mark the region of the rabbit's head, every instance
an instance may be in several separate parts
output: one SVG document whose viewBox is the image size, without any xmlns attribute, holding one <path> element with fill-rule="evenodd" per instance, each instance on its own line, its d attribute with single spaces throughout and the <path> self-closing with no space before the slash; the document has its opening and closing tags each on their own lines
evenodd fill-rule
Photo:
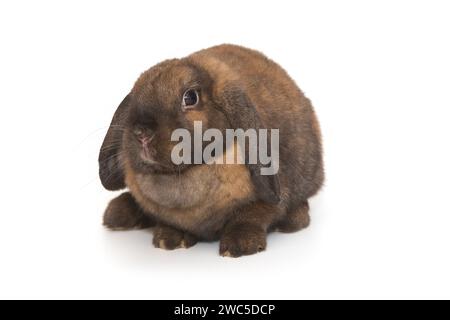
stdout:
<svg viewBox="0 0 450 320">
<path fill-rule="evenodd" d="M 237 81 L 221 81 L 224 79 L 214 79 L 200 66 L 187 59 L 174 59 L 160 63 L 142 74 L 136 82 L 132 90 L 116 111 L 99 155 L 101 181 L 106 189 L 115 190 L 125 187 L 123 163 L 125 159 L 133 171 L 142 174 L 181 174 L 195 164 L 175 164 L 171 159 L 172 150 L 179 141 L 171 141 L 172 133 L 177 129 L 187 129 L 194 137 L 194 122 L 201 121 L 203 130 L 212 128 L 220 130 L 225 136 L 225 129 L 260 129 L 265 127 L 252 103 L 246 94 L 246 85 Z M 257 194 L 263 201 L 278 203 L 280 195 L 280 189 L 277 175 L 262 176 L 260 172 L 261 164 L 247 164 Z"/>
</svg>

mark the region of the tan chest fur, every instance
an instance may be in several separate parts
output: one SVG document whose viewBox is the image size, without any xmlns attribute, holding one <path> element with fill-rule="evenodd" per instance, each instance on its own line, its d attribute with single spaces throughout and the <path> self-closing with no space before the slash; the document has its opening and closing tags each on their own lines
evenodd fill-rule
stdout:
<svg viewBox="0 0 450 320">
<path fill-rule="evenodd" d="M 126 163 L 126 183 L 131 192 L 143 209 L 149 212 L 159 220 L 195 234 L 207 234 L 216 232 L 221 228 L 227 217 L 237 204 L 254 199 L 254 191 L 247 168 L 243 165 L 201 165 L 193 167 L 181 174 L 167 175 L 145 175 L 134 173 Z"/>
</svg>

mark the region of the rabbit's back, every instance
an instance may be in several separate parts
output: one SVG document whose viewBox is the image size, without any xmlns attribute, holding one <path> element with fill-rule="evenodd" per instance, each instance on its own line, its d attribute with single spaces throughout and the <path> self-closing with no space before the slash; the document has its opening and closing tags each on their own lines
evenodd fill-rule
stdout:
<svg viewBox="0 0 450 320">
<path fill-rule="evenodd" d="M 258 51 L 234 45 L 221 45 L 200 51 L 188 57 L 189 60 L 205 69 L 215 81 L 218 92 L 222 91 L 224 86 L 234 83 L 242 87 L 254 105 L 267 129 L 280 129 L 280 169 L 279 173 L 283 198 L 288 206 L 293 201 L 304 200 L 316 193 L 320 188 L 324 180 L 323 169 L 320 127 L 310 101 L 303 93 L 284 69 L 276 63 Z"/>
</svg>

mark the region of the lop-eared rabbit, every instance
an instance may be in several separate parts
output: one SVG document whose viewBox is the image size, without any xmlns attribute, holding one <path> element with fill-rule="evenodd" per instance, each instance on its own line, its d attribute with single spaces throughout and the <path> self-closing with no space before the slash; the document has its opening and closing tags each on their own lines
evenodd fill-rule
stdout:
<svg viewBox="0 0 450 320">
<path fill-rule="evenodd" d="M 266 249 L 267 234 L 272 231 L 295 232 L 308 226 L 310 221 L 308 199 L 319 191 L 324 179 L 320 128 L 311 104 L 287 73 L 277 64 L 259 52 L 235 45 L 220 45 L 194 53 L 188 57 L 163 61 L 141 74 L 131 91 L 117 108 L 101 148 L 99 158 L 101 183 L 108 190 L 129 189 L 110 202 L 104 215 L 104 225 L 113 230 L 119 230 L 154 227 L 153 245 L 163 249 L 189 248 L 199 241 L 220 241 L 220 255 L 235 257 L 253 254 Z M 194 122 L 201 122 L 203 130 L 217 129 L 225 135 L 226 129 L 277 129 L 279 134 L 278 173 L 267 175 L 261 174 L 262 162 L 233 164 L 187 163 L 175 164 L 170 156 L 177 142 L 170 139 L 174 130 L 182 128 L 194 134 Z"/>
</svg>

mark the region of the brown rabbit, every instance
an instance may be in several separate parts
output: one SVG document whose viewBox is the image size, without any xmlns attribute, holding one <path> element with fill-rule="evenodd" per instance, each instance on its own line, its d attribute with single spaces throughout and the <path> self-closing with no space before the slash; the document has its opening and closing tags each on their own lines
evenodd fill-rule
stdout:
<svg viewBox="0 0 450 320">
<path fill-rule="evenodd" d="M 273 230 L 293 232 L 309 226 L 308 199 L 320 189 L 324 180 L 320 128 L 310 102 L 282 68 L 259 52 L 233 45 L 221 45 L 200 51 L 182 59 L 167 60 L 149 69 L 141 75 L 130 92 L 117 109 L 100 151 L 99 160 L 101 182 L 108 191 L 128 188 L 129 192 L 124 193 L 110 202 L 104 215 L 104 224 L 111 229 L 124 229 L 154 227 L 153 245 L 168 250 L 192 246 L 199 240 L 220 240 L 220 255 L 236 257 L 256 253 L 265 249 L 267 233 Z M 179 127 L 194 131 L 194 121 L 201 121 L 203 129 L 216 128 L 223 132 L 227 129 L 279 129 L 279 172 L 274 175 L 261 175 L 262 164 L 174 164 L 171 159 L 171 152 L 177 142 L 171 141 L 171 133 Z"/>
</svg>

